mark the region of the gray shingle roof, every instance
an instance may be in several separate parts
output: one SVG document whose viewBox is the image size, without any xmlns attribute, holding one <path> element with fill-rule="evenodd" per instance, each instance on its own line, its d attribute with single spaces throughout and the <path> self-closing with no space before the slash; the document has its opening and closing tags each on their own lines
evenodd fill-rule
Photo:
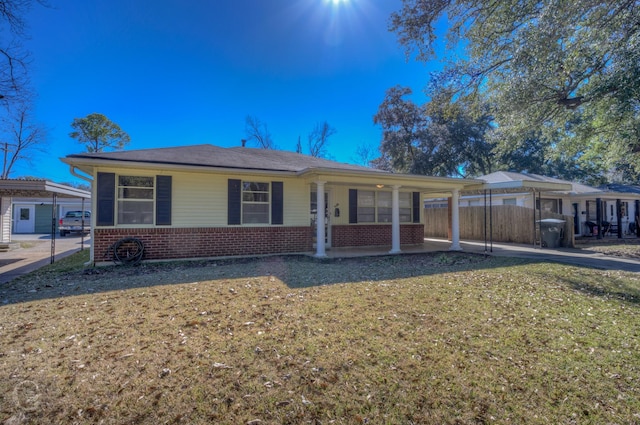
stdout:
<svg viewBox="0 0 640 425">
<path fill-rule="evenodd" d="M 634 185 L 628 185 L 616 183 L 611 183 L 613 184 L 608 184 L 600 187 L 603 190 L 610 191 L 619 193 L 634 194 L 640 195 L 640 186 Z"/>
<path fill-rule="evenodd" d="M 286 151 L 239 147 L 225 148 L 207 144 L 199 145 L 110 152 L 71 154 L 66 158 L 76 158 L 163 164 L 199 166 L 205 167 L 298 172 L 311 168 L 325 168 L 341 170 L 372 172 L 376 170 L 370 168 L 323 159 Z"/>
</svg>

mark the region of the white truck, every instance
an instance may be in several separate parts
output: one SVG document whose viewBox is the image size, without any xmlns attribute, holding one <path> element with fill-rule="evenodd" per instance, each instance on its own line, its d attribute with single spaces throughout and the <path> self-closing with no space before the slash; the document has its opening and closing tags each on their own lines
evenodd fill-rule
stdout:
<svg viewBox="0 0 640 425">
<path fill-rule="evenodd" d="M 84 211 L 84 220 L 82 211 L 68 211 L 63 218 L 59 219 L 59 233 L 61 237 L 63 237 L 72 232 L 85 233 L 90 233 L 91 211 Z"/>
</svg>

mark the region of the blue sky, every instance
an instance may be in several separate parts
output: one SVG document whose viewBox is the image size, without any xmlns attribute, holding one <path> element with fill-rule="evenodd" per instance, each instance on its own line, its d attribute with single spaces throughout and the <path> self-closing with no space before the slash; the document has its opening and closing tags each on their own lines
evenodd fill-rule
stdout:
<svg viewBox="0 0 640 425">
<path fill-rule="evenodd" d="M 277 148 L 294 151 L 299 135 L 304 146 L 308 135 L 317 123 L 326 121 L 338 131 L 329 140 L 328 150 L 333 159 L 343 162 L 354 162 L 358 144 L 379 145 L 381 132 L 372 119 L 388 88 L 398 84 L 412 87 L 418 102 L 424 102 L 422 90 L 432 69 L 427 65 L 407 60 L 394 35 L 387 30 L 390 13 L 402 7 L 399 0 L 139 0 L 50 0 L 51 8 L 35 5 L 28 17 L 30 39 L 25 44 L 32 53 L 31 78 L 37 95 L 36 112 L 38 120 L 49 129 L 47 149 L 31 164 L 19 164 L 12 174 L 43 177 L 58 182 L 77 181 L 57 158 L 84 151 L 84 147 L 68 136 L 72 119 L 96 112 L 102 113 L 121 126 L 132 138 L 127 150 L 208 143 L 225 147 L 238 146 L 245 135 L 245 117 L 251 114 L 267 124 Z"/>
</svg>

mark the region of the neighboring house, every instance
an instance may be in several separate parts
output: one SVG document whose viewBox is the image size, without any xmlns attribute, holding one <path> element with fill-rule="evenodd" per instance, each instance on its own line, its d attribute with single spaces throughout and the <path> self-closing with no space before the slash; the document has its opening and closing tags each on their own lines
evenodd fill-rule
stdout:
<svg viewBox="0 0 640 425">
<path fill-rule="evenodd" d="M 13 209 L 12 220 L 13 224 L 12 233 L 18 234 L 31 233 L 52 233 L 52 223 L 55 223 L 56 228 L 53 232 L 57 231 L 58 219 L 66 214 L 67 211 L 80 210 L 83 208 L 83 203 L 81 199 L 68 198 L 58 199 L 56 202 L 55 208 L 51 197 L 45 198 L 13 198 Z M 84 201 L 84 207 L 87 211 L 91 207 L 90 198 Z M 91 196 L 87 193 L 87 197 Z"/>
<path fill-rule="evenodd" d="M 64 213 L 69 208 L 83 204 L 83 198 L 86 206 L 90 205 L 89 199 L 91 195 L 89 192 L 79 189 L 45 180 L 0 179 L 0 223 L 1 243 L 10 243 L 12 232 L 21 233 L 52 233 L 52 222 L 58 218 L 60 212 Z"/>
<path fill-rule="evenodd" d="M 598 220 L 610 223 L 610 232 L 617 233 L 619 222 L 621 234 L 632 234 L 635 228 L 636 214 L 640 209 L 638 205 L 640 201 L 640 190 L 632 186 L 614 185 L 597 188 L 564 180 L 534 174 L 530 174 L 500 171 L 476 178 L 487 183 L 487 187 L 497 187 L 513 183 L 532 182 L 531 187 L 539 186 L 534 190 L 510 191 L 492 190 L 491 201 L 493 205 L 516 205 L 564 215 L 573 217 L 575 235 L 594 235 L 594 225 Z M 484 205 L 484 195 L 476 194 L 465 195 L 463 191 L 459 206 L 477 206 Z M 545 188 L 543 184 L 561 184 L 570 185 L 570 189 Z M 600 205 L 600 216 L 598 216 L 598 205 Z"/>
<path fill-rule="evenodd" d="M 319 257 L 326 256 L 325 248 L 335 247 L 390 246 L 392 252 L 400 252 L 402 245 L 423 243 L 422 198 L 434 193 L 453 197 L 456 205 L 459 191 L 470 185 L 481 183 L 477 180 L 442 178 L 392 173 L 283 151 L 239 147 L 223 148 L 211 145 L 69 155 L 61 160 L 70 165 L 72 173 L 83 172 L 92 183 L 92 260 L 102 262 L 113 243 L 131 236 L 139 239 L 145 244 L 145 259 L 152 260 L 310 252 Z M 452 249 L 460 249 L 459 239 L 455 233 L 457 216 L 454 208 Z"/>
</svg>

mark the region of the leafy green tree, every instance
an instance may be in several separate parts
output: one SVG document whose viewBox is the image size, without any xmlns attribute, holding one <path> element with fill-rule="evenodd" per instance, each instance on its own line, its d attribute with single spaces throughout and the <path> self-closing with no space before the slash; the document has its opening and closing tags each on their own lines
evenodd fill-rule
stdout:
<svg viewBox="0 0 640 425">
<path fill-rule="evenodd" d="M 404 98 L 412 94 L 411 88 L 397 86 L 387 90 L 386 95 L 374 118 L 374 123 L 382 126 L 382 140 L 380 148 L 383 157 L 391 168 L 397 172 L 423 174 L 418 168 L 419 157 L 423 152 L 421 145 L 424 138 L 424 133 L 426 125 L 426 115 L 423 108 L 412 101 Z"/>
<path fill-rule="evenodd" d="M 576 159 L 575 153 L 562 151 L 552 144 L 548 143 L 540 138 L 540 134 L 530 134 L 516 144 L 511 145 L 507 150 L 504 145 L 495 143 L 493 152 L 495 161 L 494 170 L 501 170 L 543 175 L 573 181 L 580 181 L 590 184 L 598 185 L 602 183 L 602 177 L 599 172 L 599 167 L 590 166 L 586 163 L 580 164 Z M 491 137 L 497 139 L 501 138 L 499 129 L 494 131 Z"/>
<path fill-rule="evenodd" d="M 70 126 L 75 130 L 68 135 L 80 143 L 85 145 L 88 152 L 102 152 L 109 149 L 123 149 L 130 141 L 130 136 L 121 129 L 119 125 L 113 122 L 103 115 L 98 113 L 92 113 L 83 118 L 75 118 Z"/>
<path fill-rule="evenodd" d="M 505 0 L 488 2 L 484 0 L 404 0 L 402 9 L 392 15 L 390 29 L 396 32 L 407 53 L 417 52 L 418 60 L 429 60 L 438 55 L 448 65 L 431 83 L 441 93 L 447 93 L 449 102 L 461 102 L 476 106 L 476 114 L 480 105 L 491 105 L 491 114 L 502 131 L 501 144 L 512 145 L 534 133 L 540 133 L 539 139 L 557 151 L 576 154 L 569 159 L 580 166 L 600 168 L 599 173 L 610 171 L 622 159 L 627 159 L 628 164 L 640 167 L 638 129 L 640 105 L 640 3 L 636 0 L 585 0 L 573 1 Z M 446 49 L 441 49 L 437 33 L 447 19 Z"/>
<path fill-rule="evenodd" d="M 487 115 L 473 117 L 458 105 L 453 106 L 433 101 L 424 105 L 417 105 L 407 97 L 412 93 L 409 88 L 397 86 L 388 90 L 386 96 L 374 117 L 374 122 L 382 127 L 383 132 L 380 150 L 383 155 L 372 163 L 376 167 L 407 173 L 444 176 L 465 176 L 490 173 L 493 165 L 492 143 L 485 137 L 491 130 L 491 118 Z"/>
</svg>

